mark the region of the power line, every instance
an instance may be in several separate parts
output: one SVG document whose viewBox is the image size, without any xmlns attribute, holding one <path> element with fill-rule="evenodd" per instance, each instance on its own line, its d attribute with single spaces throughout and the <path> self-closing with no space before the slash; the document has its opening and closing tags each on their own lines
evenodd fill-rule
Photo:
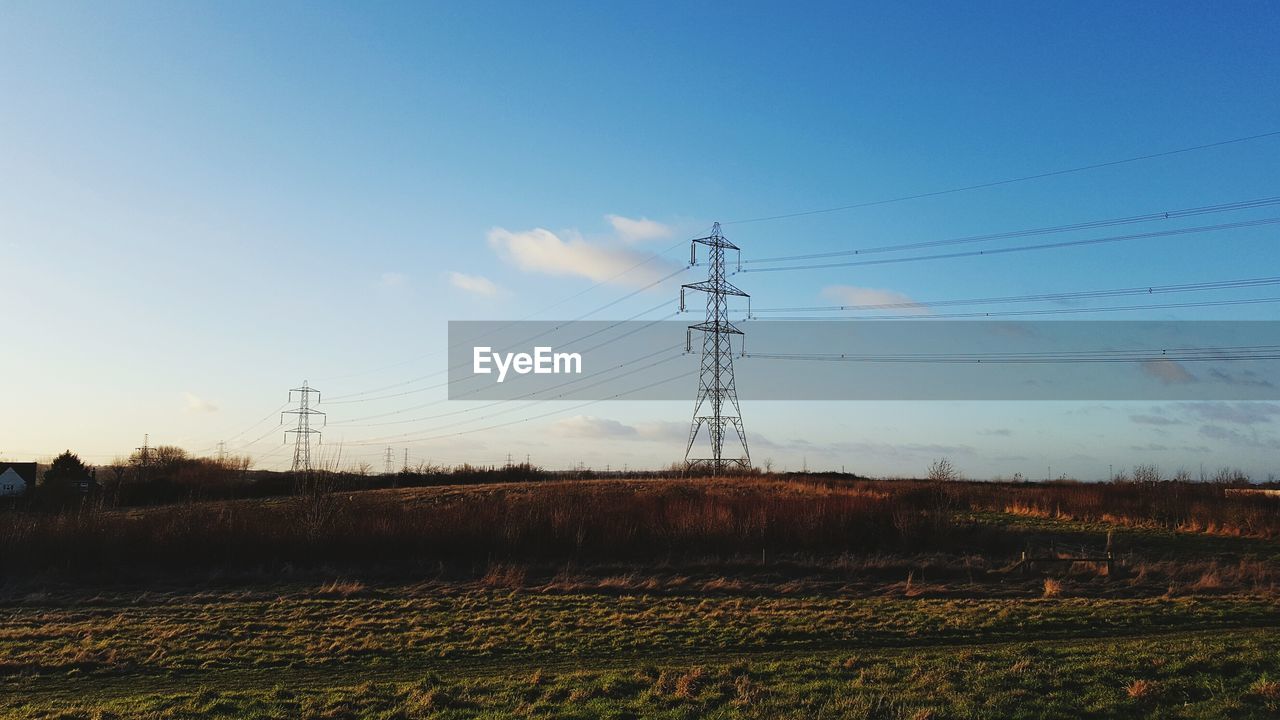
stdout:
<svg viewBox="0 0 1280 720">
<path fill-rule="evenodd" d="M 740 273 L 789 271 L 876 265 L 994 255 L 1031 251 L 1095 245 L 1141 239 L 1176 236 L 1271 225 L 1280 223 L 1280 216 L 1249 221 L 1157 231 L 1143 233 L 1029 245 L 898 258 L 887 258 L 870 260 L 760 268 L 743 268 Z"/>
<path fill-rule="evenodd" d="M 751 313 L 853 311 L 913 309 L 953 306 L 1033 302 L 1043 302 L 1141 295 L 1147 295 L 1261 287 L 1280 284 L 1280 276 L 1157 286 L 1146 286 L 1101 290 L 1093 290 L 963 299 L 951 299 L 870 304 L 856 304 L 821 306 L 803 306 L 768 308 L 754 308 Z"/>
<path fill-rule="evenodd" d="M 926 320 L 950 318 L 977 318 L 1052 315 L 1081 314 L 1100 312 L 1111 312 L 1194 308 L 1262 304 L 1280 302 L 1280 297 L 1266 297 L 1228 300 L 1134 305 L 1122 306 L 1109 306 L 1086 308 L 1066 308 L 998 311 L 975 311 L 969 312 L 846 316 L 840 316 L 838 320 Z M 785 316 L 777 319 L 796 320 L 824 320 L 827 318 L 809 318 Z"/>
<path fill-rule="evenodd" d="M 578 383 L 593 377 L 597 377 L 651 358 L 658 355 L 680 349 L 679 345 L 671 347 L 663 348 L 656 351 L 627 361 L 606 369 L 594 376 L 581 376 L 553 386 L 521 395 L 496 401 L 480 406 L 473 406 L 435 415 L 414 418 L 373 423 L 357 424 L 345 424 L 343 428 L 358 427 L 378 427 L 411 423 L 454 416 L 485 409 L 509 402 L 524 400 L 550 391 Z M 482 387 L 466 393 L 473 394 L 487 389 Z M 682 356 L 678 354 L 671 356 L 668 360 L 677 358 Z"/>
<path fill-rule="evenodd" d="M 817 253 L 802 254 L 741 260 L 741 264 L 767 263 L 893 252 L 1051 234 L 1197 216 L 1201 215 L 1268 207 L 1280 204 L 1280 196 L 1257 199 L 1108 219 L 1079 222 L 1069 224 L 1001 232 L 937 240 Z"/>
<path fill-rule="evenodd" d="M 684 354 L 676 354 L 647 364 L 643 366 L 626 372 L 614 378 L 604 378 L 575 389 L 567 393 L 562 393 L 553 397 L 544 399 L 548 401 L 564 399 L 564 395 L 598 386 L 607 382 L 614 382 L 620 379 L 645 371 L 662 364 L 681 358 Z M 411 442 L 404 439 L 422 432 L 433 432 L 442 428 L 428 431 L 418 430 L 397 434 L 368 438 L 351 444 L 360 445 L 379 444 L 392 440 Z M 461 422 L 472 422 L 486 419 L 523 409 L 522 406 L 512 406 L 507 408 L 466 420 Z M 499 405 L 508 404 L 516 401 L 514 399 L 497 401 L 471 410 L 482 410 Z M 466 409 L 448 413 L 433 417 L 441 417 L 463 413 L 469 411 Z M 633 389 L 622 395 L 638 391 Z M 571 383 L 563 383 L 560 387 Z"/>
<path fill-rule="evenodd" d="M 430 373 L 405 381 L 363 391 L 335 396 L 329 400 L 328 404 L 363 402 L 389 398 L 427 390 L 432 388 L 420 388 L 402 393 L 371 398 L 365 396 L 410 385 L 432 377 L 437 377 L 464 365 L 459 365 Z M 577 322 L 657 286 L 687 271 L 689 267 L 685 266 L 575 318 L 565 322 Z M 472 339 L 481 339 L 521 321 L 512 321 L 490 329 Z M 551 328 L 519 342 L 527 343 L 554 332 L 556 328 Z M 666 305 L 665 301 L 658 306 L 638 314 L 627 320 L 634 319 Z M 449 382 L 433 386 L 438 387 L 448 386 Z"/>
<path fill-rule="evenodd" d="M 265 439 L 277 433 L 279 428 L 277 426 L 271 428 L 264 433 L 253 440 L 240 447 L 240 451 L 244 451 Z M 287 406 L 290 403 L 286 403 Z"/>
<path fill-rule="evenodd" d="M 389 425 L 412 423 L 449 417 L 485 410 L 507 403 L 526 399 L 582 382 L 593 377 L 597 378 L 595 382 L 577 389 L 574 392 L 597 386 L 611 379 L 600 379 L 598 375 L 575 378 L 551 387 L 534 391 L 512 398 L 500 400 L 483 405 L 470 407 L 444 413 L 408 419 L 360 425 L 349 425 L 349 427 L 379 427 Z M 679 345 L 671 348 L 663 348 L 651 353 L 627 361 L 605 370 L 599 374 L 606 374 L 672 350 L 679 350 Z M 667 319 L 665 317 L 650 322 L 614 338 L 605 341 L 583 351 L 588 352 L 643 330 Z M 680 358 L 682 354 L 676 354 L 632 371 L 624 373 L 614 380 L 649 369 L 663 363 Z M 397 439 L 420 431 L 367 439 L 365 443 L 375 440 Z M 517 409 L 512 408 L 487 415 L 480 416 L 474 419 L 481 420 Z M 385 416 L 399 414 L 408 410 L 402 410 L 363 418 L 368 419 Z M 412 409 L 445 403 L 447 400 L 438 400 Z M 473 394 L 485 388 L 477 388 L 464 394 Z M 556 399 L 562 398 L 565 393 L 561 393 Z"/>
<path fill-rule="evenodd" d="M 390 395 L 359 400 L 332 401 L 328 404 L 341 404 L 370 401 L 404 396 L 436 388 L 446 387 L 477 378 L 472 375 L 467 375 L 427 387 Z M 567 342 L 571 345 L 635 320 L 656 310 L 669 305 L 668 300 L 623 320 L 617 321 Z M 672 313 L 658 319 L 586 349 L 581 352 L 589 352 L 617 341 L 677 315 L 679 313 Z M 395 411 L 365 416 L 335 423 L 342 424 L 403 413 L 442 403 L 450 398 L 446 398 Z M 521 342 L 531 342 L 559 329 L 558 325 Z M 468 363 L 463 362 L 452 366 L 435 374 L 468 367 Z"/>
<path fill-rule="evenodd" d="M 287 402 L 281 405 L 250 425 L 219 443 L 205 447 L 201 452 L 202 453 L 215 448 L 220 444 L 233 441 L 237 439 L 277 414 L 290 404 Z M 271 432 L 275 432 L 273 427 Z"/>
<path fill-rule="evenodd" d="M 448 438 L 505 427 L 558 414 L 569 412 L 616 399 L 664 384 L 693 376 L 697 371 L 689 371 L 669 377 L 604 398 L 600 398 L 565 408 L 559 408 L 548 412 L 494 425 L 432 436 L 406 439 L 402 442 L 419 443 Z M 381 444 L 381 442 L 356 442 L 351 445 Z"/>
<path fill-rule="evenodd" d="M 1140 363 L 1164 361 L 1196 362 L 1280 359 L 1280 345 L 1262 345 L 1258 346 L 1232 346 L 1212 348 L 1175 348 L 1157 349 L 988 353 L 918 353 L 884 354 L 828 353 L 748 353 L 744 357 L 764 359 L 831 362 L 920 363 L 1046 364 L 1107 363 Z"/>
<path fill-rule="evenodd" d="M 1076 173 L 1148 160 L 1252 141 L 1280 135 L 1280 130 L 1269 132 L 1132 157 L 1046 172 L 928 192 L 817 209 L 729 221 L 725 225 L 755 223 L 837 212 L 939 196 Z"/>
<path fill-rule="evenodd" d="M 682 240 L 665 249 L 654 253 L 614 275 L 598 281 L 584 289 L 572 294 L 527 315 L 517 320 L 511 321 L 503 327 L 527 320 L 579 297 L 593 290 L 620 278 L 633 271 L 667 254 L 683 245 Z M 440 354 L 442 351 L 437 350 L 411 359 L 388 365 L 338 376 L 330 376 L 326 379 L 339 379 L 357 376 L 401 366 Z M 501 328 L 494 328 L 494 332 Z"/>
</svg>

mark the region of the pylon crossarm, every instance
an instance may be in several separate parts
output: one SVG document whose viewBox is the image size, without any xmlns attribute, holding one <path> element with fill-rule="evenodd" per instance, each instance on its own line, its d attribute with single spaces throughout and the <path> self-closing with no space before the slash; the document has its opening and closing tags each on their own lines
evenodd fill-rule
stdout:
<svg viewBox="0 0 1280 720">
<path fill-rule="evenodd" d="M 733 324 L 723 321 L 718 324 L 710 321 L 687 326 L 691 330 L 697 330 L 709 333 L 715 333 L 737 335 L 745 334 Z"/>
<path fill-rule="evenodd" d="M 740 250 L 740 248 L 728 240 L 722 235 L 720 235 L 718 225 L 713 231 L 713 235 L 692 239 L 693 243 L 705 245 L 709 247 L 724 249 Z"/>
<path fill-rule="evenodd" d="M 750 298 L 749 294 L 744 292 L 726 281 L 715 283 L 711 281 L 698 281 L 700 282 L 684 284 L 681 286 L 683 298 L 683 290 L 695 290 L 717 295 L 726 295 Z"/>
</svg>

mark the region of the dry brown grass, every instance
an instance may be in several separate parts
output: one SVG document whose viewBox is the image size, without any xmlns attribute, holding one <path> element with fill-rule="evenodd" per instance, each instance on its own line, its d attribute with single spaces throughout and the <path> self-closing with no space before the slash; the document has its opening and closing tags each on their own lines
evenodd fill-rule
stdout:
<svg viewBox="0 0 1280 720">
<path fill-rule="evenodd" d="M 734 678 L 733 683 L 734 698 L 729 703 L 736 708 L 748 708 L 758 703 L 764 694 L 764 689 L 745 674 L 740 674 Z"/>
<path fill-rule="evenodd" d="M 1280 681 L 1271 680 L 1264 676 L 1255 681 L 1249 688 L 1250 693 L 1268 700 L 1280 700 Z"/>
<path fill-rule="evenodd" d="M 1217 591 L 1221 589 L 1224 585 L 1222 577 L 1219 573 L 1216 564 L 1204 571 L 1198 579 L 1191 585 L 1191 589 L 1196 592 Z"/>
<path fill-rule="evenodd" d="M 555 559 L 638 560 L 693 554 L 704 556 L 807 552 L 834 555 L 932 545 L 950 531 L 951 519 L 934 490 L 918 483 L 812 482 L 738 478 L 689 480 L 548 482 L 301 496 L 274 500 L 197 503 L 131 511 L 78 511 L 61 514 L 9 513 L 0 516 L 0 538 L 8 549 L 0 559 L 0 571 L 28 573 L 49 569 L 107 571 L 128 567 L 144 570 L 325 565 L 337 567 L 465 562 L 493 565 L 488 579 L 498 588 L 524 582 L 501 564 Z"/>
<path fill-rule="evenodd" d="M 707 682 L 706 672 L 702 666 L 695 666 L 677 678 L 674 687 L 674 696 L 687 699 L 695 698 Z"/>
<path fill-rule="evenodd" d="M 1139 679 L 1131 682 L 1126 688 L 1126 694 L 1131 698 L 1137 700 L 1149 699 L 1155 696 L 1158 690 L 1157 684 L 1153 681 Z"/>
<path fill-rule="evenodd" d="M 321 597 L 338 598 L 348 598 L 364 594 L 368 589 L 365 583 L 355 580 L 349 580 L 335 579 L 321 585 L 316 591 L 316 595 Z"/>
<path fill-rule="evenodd" d="M 480 581 L 481 586 L 491 588 L 517 589 L 526 585 L 527 568 L 520 565 L 499 563 L 491 565 Z"/>
<path fill-rule="evenodd" d="M 986 507 L 1025 517 L 1065 520 L 1100 521 L 1123 527 L 1142 528 L 1159 528 L 1218 536 L 1272 539 L 1280 537 L 1280 492 L 1230 487 L 1215 483 L 1199 483 L 1183 481 L 1156 481 L 1091 484 L 1059 483 L 1017 488 L 1015 492 L 980 500 Z"/>
<path fill-rule="evenodd" d="M 1062 582 L 1053 578 L 1044 578 L 1043 595 L 1044 598 L 1055 598 L 1060 596 L 1062 592 L 1063 586 Z"/>
<path fill-rule="evenodd" d="M 957 567 L 956 552 L 987 559 L 1010 555 L 1025 545 L 1022 537 L 996 523 L 974 523 L 965 516 L 970 511 L 998 511 L 1032 518 L 1065 519 L 1240 537 L 1280 537 L 1280 501 L 1263 494 L 1227 493 L 1222 486 L 1196 483 L 1022 484 L 751 477 L 711 479 L 541 481 L 308 495 L 304 497 L 198 503 L 122 511 L 84 509 L 58 514 L 15 512 L 0 514 L 0 574 L 29 577 L 44 573 L 154 576 L 174 572 L 237 571 L 273 575 L 281 569 L 329 569 L 325 575 L 373 572 L 440 572 L 445 563 L 484 575 L 484 582 L 495 588 L 524 587 L 531 579 L 512 567 L 534 564 L 617 563 L 620 574 L 595 586 L 620 592 L 660 589 L 651 580 L 627 574 L 635 565 L 694 560 L 772 563 L 776 558 L 821 557 L 833 568 L 875 576 L 877 558 L 949 553 L 949 572 Z M 910 598 L 945 593 L 947 587 L 922 585 L 923 573 L 954 588 L 957 576 L 921 567 L 921 572 L 897 589 Z M 1168 584 L 1214 591 L 1212 576 L 1187 578 L 1170 570 Z M 696 579 L 709 591 L 737 592 L 735 577 Z M 1219 569 L 1222 587 L 1237 587 L 1250 573 Z M 1275 587 L 1276 577 L 1249 579 L 1253 587 Z"/>
</svg>

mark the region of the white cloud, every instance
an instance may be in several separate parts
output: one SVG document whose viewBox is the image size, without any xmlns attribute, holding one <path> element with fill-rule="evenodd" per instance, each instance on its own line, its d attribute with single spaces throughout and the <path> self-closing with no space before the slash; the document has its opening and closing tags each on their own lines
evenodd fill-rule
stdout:
<svg viewBox="0 0 1280 720">
<path fill-rule="evenodd" d="M 671 237 L 673 233 L 672 228 L 662 223 L 644 218 L 636 219 L 610 214 L 604 217 L 612 226 L 619 237 L 625 242 L 636 242 Z"/>
<path fill-rule="evenodd" d="M 642 439 L 654 441 L 686 442 L 690 431 L 690 422 L 662 421 L 639 423 L 636 428 L 639 435 Z"/>
<path fill-rule="evenodd" d="M 455 287 L 476 294 L 488 296 L 498 295 L 499 288 L 486 277 L 456 272 L 448 272 L 450 283 Z"/>
<path fill-rule="evenodd" d="M 557 421 L 551 426 L 552 432 L 565 437 L 600 439 L 617 439 L 658 442 L 682 442 L 687 439 L 689 423 L 669 421 L 654 421 L 629 425 L 613 419 L 594 416 L 579 415 Z"/>
<path fill-rule="evenodd" d="M 827 299 L 842 305 L 859 306 L 891 306 L 883 309 L 911 313 L 919 313 L 925 311 L 926 307 L 904 294 L 889 290 L 859 287 L 844 285 L 834 285 L 823 288 L 821 295 Z"/>
<path fill-rule="evenodd" d="M 597 439 L 602 438 L 634 437 L 637 433 L 635 428 L 612 419 L 590 416 L 579 415 L 560 420 L 552 425 L 552 430 L 557 434 L 568 437 Z"/>
<path fill-rule="evenodd" d="M 216 412 L 218 409 L 216 405 L 189 392 L 183 392 L 185 403 L 185 410 L 190 413 L 201 413 Z"/>
<path fill-rule="evenodd" d="M 579 276 L 598 282 L 610 281 L 633 286 L 647 285 L 670 273 L 675 267 L 662 259 L 653 259 L 650 253 L 637 252 L 622 245 L 589 243 L 576 232 L 565 233 L 566 238 L 543 228 L 515 232 L 502 228 L 493 228 L 488 235 L 489 244 L 504 260 L 527 272 L 534 272 L 557 276 Z"/>
<path fill-rule="evenodd" d="M 407 285 L 407 278 L 404 274 L 396 272 L 386 272 L 381 275 L 380 282 L 381 286 L 387 288 L 398 288 Z"/>
</svg>

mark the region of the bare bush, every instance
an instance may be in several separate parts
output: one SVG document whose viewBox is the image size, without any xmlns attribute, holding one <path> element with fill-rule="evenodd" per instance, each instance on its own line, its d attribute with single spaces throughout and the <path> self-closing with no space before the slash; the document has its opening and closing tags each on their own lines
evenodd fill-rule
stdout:
<svg viewBox="0 0 1280 720">
<path fill-rule="evenodd" d="M 1155 483 L 1161 481 L 1161 476 L 1157 466 L 1148 464 L 1136 465 L 1133 470 L 1133 481 L 1137 483 Z"/>
<path fill-rule="evenodd" d="M 962 475 L 953 465 L 949 459 L 945 458 L 940 458 L 933 461 L 928 468 L 928 479 L 932 481 L 939 482 L 954 481 L 962 479 Z"/>
</svg>

